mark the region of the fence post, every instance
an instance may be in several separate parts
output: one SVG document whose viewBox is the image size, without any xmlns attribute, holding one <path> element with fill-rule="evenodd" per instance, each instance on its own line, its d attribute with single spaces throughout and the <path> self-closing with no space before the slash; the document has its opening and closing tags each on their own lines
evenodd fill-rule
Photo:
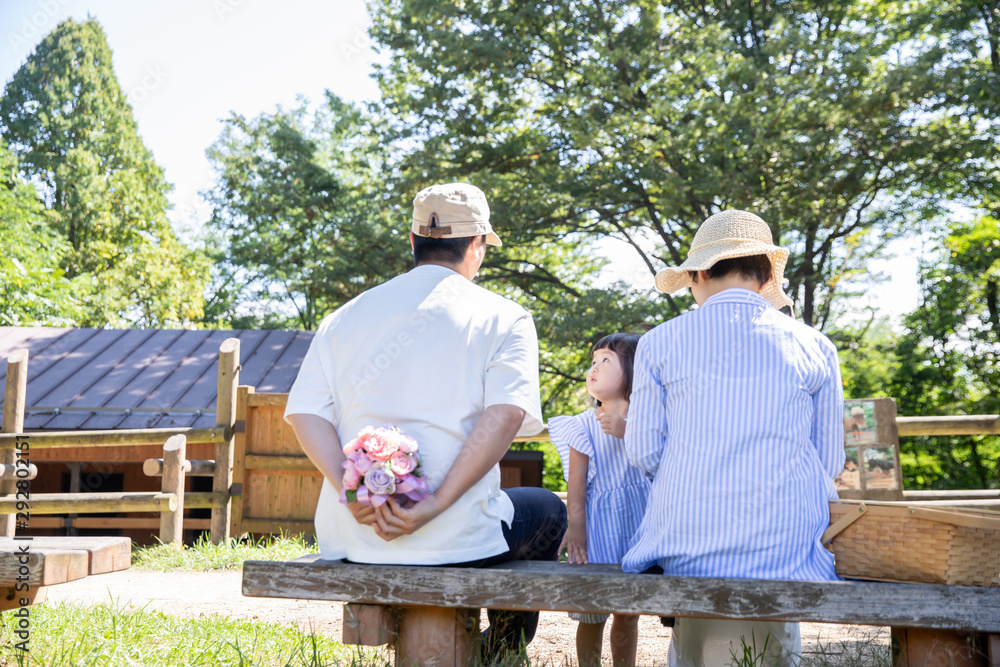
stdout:
<svg viewBox="0 0 1000 667">
<path fill-rule="evenodd" d="M 247 443 L 247 434 L 250 428 L 249 421 L 249 396 L 255 393 L 255 387 L 249 386 L 238 386 L 234 436 L 234 446 L 233 487 L 241 489 L 232 499 L 230 527 L 230 535 L 234 537 L 240 537 L 247 531 L 243 531 L 243 507 L 246 490 L 245 479 L 246 475 L 245 462 Z"/>
<path fill-rule="evenodd" d="M 7 433 L 23 433 L 27 377 L 28 349 L 20 349 L 15 351 L 8 357 L 6 382 L 3 409 L 2 432 Z M 0 515 L 0 536 L 12 537 L 15 533 L 15 515 Z M 0 497 L 15 493 L 17 480 L 13 479 L 0 479 Z M 16 449 L 0 450 L 0 464 L 14 464 L 16 459 Z"/>
<path fill-rule="evenodd" d="M 240 341 L 234 337 L 224 341 L 220 347 L 217 405 L 217 425 L 233 431 L 235 424 L 237 389 L 239 379 Z M 215 468 L 213 480 L 213 492 L 229 495 L 233 474 L 233 450 L 234 442 L 232 436 L 229 440 L 215 445 Z M 226 502 L 219 508 L 213 508 L 211 518 L 211 539 L 214 544 L 228 543 L 231 517 L 231 498 L 227 498 Z"/>
<path fill-rule="evenodd" d="M 183 541 L 183 525 L 185 482 L 185 472 L 184 468 L 186 447 L 186 439 L 184 435 L 176 435 L 168 438 L 163 447 L 163 469 L 161 487 L 162 492 L 175 494 L 177 501 L 175 510 L 164 510 L 160 516 L 160 539 L 163 544 L 174 544 L 181 545 Z"/>
</svg>

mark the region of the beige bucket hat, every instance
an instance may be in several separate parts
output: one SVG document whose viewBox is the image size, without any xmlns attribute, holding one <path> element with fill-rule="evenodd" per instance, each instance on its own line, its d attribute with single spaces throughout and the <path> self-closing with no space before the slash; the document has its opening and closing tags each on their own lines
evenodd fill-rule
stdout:
<svg viewBox="0 0 1000 667">
<path fill-rule="evenodd" d="M 485 235 L 487 244 L 500 247 L 502 243 L 493 231 L 489 221 L 490 217 L 490 209 L 484 193 L 478 188 L 468 183 L 449 183 L 430 186 L 420 191 L 415 197 L 411 229 L 414 235 L 433 238 L 458 238 Z"/>
<path fill-rule="evenodd" d="M 772 266 L 771 280 L 765 285 L 761 293 L 775 308 L 792 307 L 792 300 L 783 292 L 784 272 L 789 250 L 773 245 L 770 227 L 759 217 L 746 211 L 726 210 L 711 216 L 700 226 L 695 235 L 686 261 L 680 267 L 663 269 L 655 275 L 655 284 L 660 291 L 670 294 L 691 286 L 692 282 L 689 271 L 707 270 L 720 260 L 764 254 L 768 256 Z"/>
</svg>

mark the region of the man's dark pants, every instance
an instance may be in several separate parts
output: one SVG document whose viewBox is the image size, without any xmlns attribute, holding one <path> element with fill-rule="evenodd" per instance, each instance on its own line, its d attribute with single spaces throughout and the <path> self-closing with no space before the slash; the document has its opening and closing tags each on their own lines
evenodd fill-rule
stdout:
<svg viewBox="0 0 1000 667">
<path fill-rule="evenodd" d="M 503 525 L 503 534 L 508 546 L 507 552 L 484 559 L 449 565 L 461 567 L 486 567 L 516 560 L 532 560 L 553 561 L 558 559 L 558 549 L 567 526 L 566 506 L 555 494 L 544 489 L 531 487 L 519 487 L 504 490 L 514 505 L 514 516 L 511 526 Z M 483 656 L 488 659 L 512 651 L 517 651 L 522 643 L 526 644 L 532 640 L 538 624 L 539 611 L 515 611 L 490 609 L 487 613 L 491 625 L 484 635 Z"/>
</svg>

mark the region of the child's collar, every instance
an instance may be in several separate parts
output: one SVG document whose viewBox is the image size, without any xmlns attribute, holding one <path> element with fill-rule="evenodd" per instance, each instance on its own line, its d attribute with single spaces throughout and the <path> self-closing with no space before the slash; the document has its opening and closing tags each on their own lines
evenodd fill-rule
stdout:
<svg viewBox="0 0 1000 667">
<path fill-rule="evenodd" d="M 705 307 L 712 304 L 721 303 L 741 303 L 771 307 L 770 303 L 758 293 L 742 288 L 730 288 L 711 296 L 704 303 L 701 307 Z"/>
</svg>

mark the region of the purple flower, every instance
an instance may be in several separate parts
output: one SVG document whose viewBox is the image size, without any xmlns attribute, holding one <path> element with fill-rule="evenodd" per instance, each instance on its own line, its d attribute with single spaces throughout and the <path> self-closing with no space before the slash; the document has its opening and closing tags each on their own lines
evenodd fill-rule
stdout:
<svg viewBox="0 0 1000 667">
<path fill-rule="evenodd" d="M 395 477 L 387 465 L 374 465 L 365 475 L 364 482 L 370 492 L 381 495 L 388 495 L 395 492 Z"/>
</svg>

